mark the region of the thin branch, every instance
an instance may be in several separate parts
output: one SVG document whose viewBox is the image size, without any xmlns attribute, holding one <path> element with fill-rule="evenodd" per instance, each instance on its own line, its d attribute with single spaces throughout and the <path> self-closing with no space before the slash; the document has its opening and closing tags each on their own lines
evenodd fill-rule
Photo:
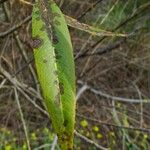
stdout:
<svg viewBox="0 0 150 150">
<path fill-rule="evenodd" d="M 55 148 L 57 144 L 57 138 L 58 140 L 57 135 L 55 135 L 51 148 L 51 150 L 55 150 Z"/>
<path fill-rule="evenodd" d="M 24 24 L 31 20 L 31 16 L 29 16 L 27 17 L 19 23 L 15 25 L 6 31 L 0 33 L 0 38 L 3 38 L 8 35 L 12 33 L 22 26 Z"/>
<path fill-rule="evenodd" d="M 141 99 L 133 99 L 120 97 L 114 96 L 104 93 L 100 90 L 97 90 L 90 86 L 85 83 L 84 83 L 81 81 L 77 82 L 83 85 L 86 85 L 88 90 L 89 90 L 93 93 L 97 95 L 99 95 L 108 99 L 110 99 L 116 101 L 129 103 L 133 103 L 136 104 L 137 102 L 137 104 L 141 103 Z M 142 103 L 150 103 L 150 99 L 142 99 Z"/>
<path fill-rule="evenodd" d="M 89 139 L 76 131 L 75 130 L 75 135 L 83 140 L 88 143 L 95 146 L 97 149 L 104 150 L 108 150 L 108 148 L 103 147 L 100 145 L 96 143 L 92 140 Z"/>
<path fill-rule="evenodd" d="M 87 85 L 83 85 L 78 91 L 76 96 L 76 100 L 78 100 L 84 92 L 85 91 L 88 89 Z"/>
<path fill-rule="evenodd" d="M 106 109 L 113 109 L 114 107 L 119 111 L 117 112 L 121 113 L 119 112 L 124 113 L 128 111 L 130 113 L 132 113 L 138 116 L 141 116 L 141 112 L 137 111 L 133 110 L 135 109 L 126 108 L 126 109 L 121 107 L 121 108 L 117 106 L 111 106 L 113 105 L 110 106 L 106 105 L 102 105 L 100 106 Z M 143 112 L 143 114 L 142 114 L 145 118 L 150 119 L 150 118 L 149 114 L 147 114 Z"/>
<path fill-rule="evenodd" d="M 45 144 L 44 144 L 38 147 L 33 149 L 34 150 L 41 150 L 47 148 L 48 148 L 52 145 L 48 143 L 47 143 Z"/>
<path fill-rule="evenodd" d="M 28 63 L 27 61 L 25 65 L 24 65 L 13 74 L 12 77 L 13 78 L 23 71 L 23 70 L 31 64 L 34 60 L 33 56 L 29 61 L 28 59 Z"/>
<path fill-rule="evenodd" d="M 28 5 L 33 6 L 33 4 L 29 2 L 24 0 L 20 0 L 20 2 L 21 2 Z"/>
<path fill-rule="evenodd" d="M 139 15 L 147 9 L 148 9 L 149 5 L 150 7 L 150 2 L 147 3 L 143 5 L 138 8 L 137 9 L 133 14 L 124 20 L 113 29 L 112 32 L 114 32 L 119 29 L 126 25 L 127 23 Z M 106 36 L 103 37 L 92 45 L 92 46 L 84 51 L 85 52 L 81 54 L 81 55 L 85 55 L 88 51 L 95 48 L 96 46 L 97 48 L 99 44 L 106 38 L 108 37 Z M 134 34 L 132 33 L 127 35 L 129 36 L 128 37 L 132 36 Z M 79 54 L 79 56 L 75 59 L 78 59 L 80 56 Z"/>
<path fill-rule="evenodd" d="M 99 55 L 107 54 L 106 53 L 111 51 L 115 49 L 120 47 L 120 45 L 124 43 L 125 39 L 120 39 L 122 40 L 115 42 L 117 43 L 111 44 L 109 45 L 101 49 L 100 49 L 97 51 L 93 53 L 91 53 L 81 54 L 80 57 L 77 58 L 80 58 L 92 56 Z"/>
<path fill-rule="evenodd" d="M 96 122 L 100 124 L 101 125 L 113 127 L 120 129 L 124 129 L 133 131 L 137 131 L 144 132 L 150 134 L 150 129 L 148 128 L 141 128 L 133 127 L 129 127 L 118 125 L 113 124 L 101 121 L 93 118 L 87 117 L 77 113 L 77 116 L 80 117 L 81 117 L 88 120 L 92 122 Z"/>
<path fill-rule="evenodd" d="M 97 1 L 93 4 L 93 5 L 88 8 L 82 13 L 80 14 L 82 15 L 78 16 L 77 20 L 80 20 L 82 18 L 95 7 L 101 2 L 104 0 L 99 0 Z"/>
<path fill-rule="evenodd" d="M 114 30 L 114 31 L 120 28 L 125 25 L 130 21 L 136 17 L 140 14 L 142 14 L 140 13 L 146 11 L 146 8 L 147 10 L 149 6 L 150 8 L 150 2 L 148 2 L 142 5 L 138 8 L 136 10 L 133 14 L 119 24 Z"/>
<path fill-rule="evenodd" d="M 23 126 L 26 138 L 26 139 L 28 150 L 31 150 L 29 137 L 26 124 L 25 121 L 21 107 L 18 95 L 16 88 L 14 88 L 15 97 L 18 107 L 21 119 Z"/>
<path fill-rule="evenodd" d="M 13 32 L 14 36 L 15 39 L 18 47 L 22 54 L 25 61 L 28 62 L 28 57 L 25 49 L 21 41 L 17 31 Z M 29 66 L 29 69 L 36 84 L 38 82 L 35 71 L 34 70 L 31 64 L 27 65 Z M 4 6 L 5 14 L 9 21 L 11 20 L 11 17 L 9 12 L 8 14 L 9 9 L 8 11 L 7 5 L 4 4 Z M 39 85 L 36 85 L 36 88 L 38 92 L 39 90 Z"/>
<path fill-rule="evenodd" d="M 40 94 L 41 93 L 38 93 L 33 89 L 30 87 L 29 87 L 23 83 L 20 83 L 16 78 L 12 78 L 10 74 L 5 70 L 4 69 L 0 64 L 0 71 L 12 84 L 12 85 L 16 87 L 19 92 L 20 90 L 20 93 L 22 93 L 28 101 L 32 104 L 39 110 L 48 116 L 48 113 L 44 110 L 37 104 L 36 103 L 36 102 L 31 99 L 24 91 L 25 91 L 31 95 L 35 98 L 42 100 L 43 100 Z"/>
<path fill-rule="evenodd" d="M 116 33 L 115 33 L 108 31 L 97 28 L 94 27 L 87 24 L 81 23 L 75 19 L 70 17 L 66 15 L 64 15 L 67 23 L 69 26 L 80 30 L 96 36 L 115 36 L 124 37 L 128 36 L 126 34 Z M 0 38 L 2 38 L 10 34 L 15 31 L 19 28 L 24 24 L 31 20 L 32 18 L 31 14 L 30 16 L 27 17 L 19 23 L 15 25 L 6 31 L 0 33 Z"/>
</svg>

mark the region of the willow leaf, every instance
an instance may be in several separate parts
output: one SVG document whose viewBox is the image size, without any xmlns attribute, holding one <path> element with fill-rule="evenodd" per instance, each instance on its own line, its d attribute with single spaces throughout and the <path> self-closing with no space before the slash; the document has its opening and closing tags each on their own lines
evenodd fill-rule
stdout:
<svg viewBox="0 0 150 150">
<path fill-rule="evenodd" d="M 65 14 L 65 18 L 66 20 L 68 25 L 79 30 L 86 32 L 93 35 L 94 36 L 114 36 L 123 37 L 127 37 L 127 34 L 117 33 L 112 32 L 98 28 L 97 28 L 93 26 L 87 25 L 89 24 L 82 23 L 73 18 L 66 15 Z"/>
<path fill-rule="evenodd" d="M 32 19 L 32 27 L 33 43 L 32 43 L 34 50 L 34 55 L 37 72 L 41 87 L 44 99 L 45 106 L 51 117 L 53 126 L 57 134 L 60 145 L 62 149 L 72 149 L 73 142 L 73 138 L 75 114 L 75 70 L 74 63 L 72 46 L 69 33 L 66 22 L 62 13 L 57 5 L 51 0 L 37 0 L 33 8 Z"/>
</svg>

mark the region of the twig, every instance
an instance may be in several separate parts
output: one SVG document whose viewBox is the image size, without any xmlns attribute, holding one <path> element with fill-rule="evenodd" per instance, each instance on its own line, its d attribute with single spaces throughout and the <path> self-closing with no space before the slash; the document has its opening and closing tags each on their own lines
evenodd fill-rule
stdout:
<svg viewBox="0 0 150 150">
<path fill-rule="evenodd" d="M 77 116 L 80 117 L 81 117 L 90 121 L 99 123 L 101 125 L 114 127 L 120 129 L 124 129 L 134 131 L 139 131 L 144 132 L 150 134 L 150 129 L 148 128 L 142 128 L 132 127 L 128 127 L 120 125 L 117 125 L 105 122 L 95 119 L 88 117 L 82 115 L 77 113 Z"/>
<path fill-rule="evenodd" d="M 27 63 L 29 62 L 28 57 L 26 51 L 23 46 L 19 37 L 17 34 L 17 32 L 14 32 L 16 42 L 17 42 L 18 47 L 20 50 L 25 60 L 28 65 L 29 69 L 31 73 L 35 83 L 36 83 L 38 82 L 36 74 L 31 64 L 32 63 Z M 36 87 L 37 91 L 40 91 L 39 86 L 40 85 L 36 84 Z"/>
<path fill-rule="evenodd" d="M 20 39 L 17 31 L 16 31 L 13 33 L 18 47 L 22 54 L 26 62 L 28 62 L 28 57 L 25 49 L 24 48 L 24 47 Z M 35 73 L 35 72 L 31 64 L 27 65 L 29 66 L 29 69 L 36 84 L 38 81 Z M 5 14 L 9 21 L 10 21 L 11 18 L 9 12 L 8 14 L 8 10 L 7 5 L 4 4 L 4 6 Z M 39 85 L 37 84 L 36 87 L 37 91 L 41 91 L 39 89 Z"/>
<path fill-rule="evenodd" d="M 97 90 L 92 87 L 88 85 L 87 85 L 81 81 L 77 82 L 83 85 L 86 85 L 88 90 L 89 90 L 94 93 L 94 94 L 99 95 L 108 99 L 110 99 L 114 101 L 124 102 L 131 103 L 135 103 L 133 104 L 140 103 L 141 103 L 141 100 L 139 99 L 132 99 L 120 97 L 114 96 L 104 93 L 100 90 Z M 150 99 L 142 99 L 142 103 L 150 103 Z"/>
<path fill-rule="evenodd" d="M 150 6 L 150 2 L 148 2 L 144 4 L 138 8 L 137 8 L 135 12 L 125 20 L 120 23 L 114 30 L 114 31 L 125 25 L 130 21 L 140 14 L 140 13 L 144 11 Z"/>
<path fill-rule="evenodd" d="M 140 108 L 140 112 L 141 110 L 140 116 L 140 121 L 141 119 L 140 123 L 141 128 L 142 126 L 144 121 L 143 116 L 143 105 L 142 98 L 142 94 L 139 88 L 136 84 L 136 83 L 133 82 L 133 84 L 135 88 L 136 89 L 139 96 L 140 101 L 141 99 Z"/>
<path fill-rule="evenodd" d="M 78 91 L 76 97 L 76 99 L 77 101 L 84 92 L 85 91 L 89 88 L 88 87 L 87 85 L 83 85 Z"/>
<path fill-rule="evenodd" d="M 18 106 L 19 111 L 22 123 L 23 123 L 24 132 L 25 132 L 26 139 L 28 150 L 31 150 L 30 144 L 29 137 L 28 133 L 27 128 L 23 114 L 19 100 L 18 95 L 16 88 L 14 88 L 15 96 L 16 101 Z"/>
<path fill-rule="evenodd" d="M 81 73 L 80 76 L 84 76 L 83 75 L 87 69 L 91 61 L 91 57 L 89 57 L 86 61 Z M 113 4 L 113 5 L 108 12 L 109 13 L 106 13 L 105 17 L 103 19 L 100 24 L 101 25 L 105 19 L 109 16 L 110 12 L 112 12 L 112 11 L 117 3 L 118 3 L 118 0 L 116 0 L 115 4 Z M 97 45 L 95 48 L 91 49 L 93 51 L 90 53 L 95 53 L 96 49 L 97 51 Z M 78 56 L 79 56 L 79 55 L 78 54 Z"/>
<path fill-rule="evenodd" d="M 80 14 L 82 15 L 78 16 L 77 20 L 80 20 L 82 18 L 95 7 L 97 7 L 95 6 L 104 0 L 99 0 L 95 2 L 92 6 L 88 8 L 82 13 Z"/>
<path fill-rule="evenodd" d="M 96 28 L 92 26 L 82 23 L 81 23 L 75 19 L 70 17 L 66 15 L 65 14 L 65 18 L 66 20 L 68 25 L 72 27 L 80 30 L 91 34 L 97 36 L 115 36 L 124 37 L 128 36 L 126 34 L 116 33 L 115 33 L 108 31 Z M 31 14 L 30 16 L 27 17 L 19 23 L 15 25 L 6 31 L 0 33 L 0 38 L 2 38 L 15 31 L 19 28 L 24 24 L 31 20 L 32 18 Z"/>
<path fill-rule="evenodd" d="M 30 62 L 31 64 L 34 60 L 34 58 L 30 58 L 32 59 L 28 60 L 28 63 L 27 61 L 25 65 L 24 65 L 13 74 L 12 77 L 13 78 L 23 71 L 24 69 L 30 65 Z"/>
<path fill-rule="evenodd" d="M 34 150 L 40 150 L 51 146 L 51 144 L 47 143 L 45 144 L 44 144 L 38 147 L 33 149 Z"/>
<path fill-rule="evenodd" d="M 150 2 L 147 3 L 141 6 L 130 16 L 115 27 L 112 31 L 113 32 L 114 32 L 124 26 L 130 21 L 140 14 L 142 14 L 140 13 L 144 11 L 150 6 Z M 89 50 L 94 49 L 96 46 L 97 48 L 99 44 L 106 38 L 108 37 L 106 36 L 103 37 L 91 46 L 91 47 L 84 51 L 85 52 L 81 54 L 83 55 L 86 54 Z M 128 33 L 128 37 L 133 34 L 133 33 L 129 34 Z M 77 60 L 80 56 L 80 55 L 76 58 Z"/>
<path fill-rule="evenodd" d="M 109 150 L 107 148 L 103 147 L 100 145 L 96 143 L 92 140 L 89 139 L 76 131 L 75 130 L 75 135 L 83 140 L 88 143 L 95 146 L 97 149 L 104 150 Z"/>
<path fill-rule="evenodd" d="M 101 20 L 100 25 L 102 25 L 106 19 L 107 19 L 110 14 L 114 9 L 117 4 L 118 4 L 119 0 L 116 0 L 116 1 L 113 5 L 109 10 L 103 19 Z"/>
<path fill-rule="evenodd" d="M 143 115 L 145 118 L 150 119 L 150 116 L 147 114 L 143 112 L 143 114 L 140 113 L 142 112 L 136 111 L 133 109 L 128 108 L 126 109 L 121 107 L 121 108 L 117 106 L 115 106 L 116 110 L 117 109 L 119 113 L 121 112 L 122 113 L 126 113 L 127 112 L 132 113 L 138 116 L 139 116 Z M 104 107 L 106 109 L 113 109 L 114 107 L 114 106 L 110 105 L 112 106 L 108 106 L 107 104 L 105 105 L 101 105 L 101 107 Z"/>
<path fill-rule="evenodd" d="M 108 95 L 110 94 L 103 93 L 103 92 L 99 90 L 95 90 L 95 89 L 90 87 L 89 90 L 98 95 L 102 96 L 106 98 L 111 99 L 115 101 L 125 102 L 132 103 L 141 103 L 141 100 L 139 99 L 132 99 L 120 97 L 114 96 Z M 150 103 L 150 100 L 149 99 L 145 100 L 147 99 L 142 99 L 142 103 Z"/>
<path fill-rule="evenodd" d="M 33 6 L 33 4 L 29 2 L 24 0 L 20 0 L 21 2 L 28 5 Z"/>
<path fill-rule="evenodd" d="M 49 117 L 49 114 L 46 112 L 48 111 L 46 111 L 40 107 L 37 103 L 30 98 L 21 88 L 17 87 L 16 87 L 21 94 L 28 100 L 31 104 L 41 112 L 47 116 Z"/>
<path fill-rule="evenodd" d="M 120 130 L 118 135 L 121 136 L 119 137 L 123 139 L 123 147 L 126 139 L 127 141 L 127 142 L 131 143 L 131 141 L 129 135 L 125 129 L 124 128 L 120 128 L 122 129 Z M 121 122 L 118 116 L 117 112 L 115 108 L 115 101 L 112 101 L 112 105 L 113 107 L 112 112 L 112 116 L 115 123 L 119 126 L 121 126 Z"/>
<path fill-rule="evenodd" d="M 31 20 L 31 16 L 29 16 L 27 17 L 19 23 L 15 25 L 6 31 L 0 33 L 0 38 L 2 38 L 12 33 L 19 28 L 24 24 Z"/>
<path fill-rule="evenodd" d="M 18 89 L 17 90 L 21 92 L 29 102 L 33 104 L 35 107 L 48 116 L 48 113 L 44 110 L 38 105 L 37 106 L 36 102 L 31 99 L 24 91 L 28 92 L 30 94 L 36 98 L 40 99 L 41 101 L 42 99 L 42 97 L 38 94 L 40 93 L 38 93 L 33 89 L 31 87 L 29 88 L 27 88 L 28 86 L 22 83 L 21 83 L 16 79 L 11 77 L 11 75 L 5 70 L 4 69 L 0 64 L 0 71 L 13 85 L 14 86 Z M 28 89 L 29 89 L 31 90 L 29 91 Z"/>
<path fill-rule="evenodd" d="M 39 99 L 41 100 L 41 98 L 40 93 L 39 93 L 34 89 L 31 87 L 30 87 L 23 83 L 20 83 L 15 77 L 13 78 L 1 65 L 0 63 L 0 71 L 3 75 L 4 76 L 14 85 L 20 87 L 33 96 L 34 96 Z"/>
<path fill-rule="evenodd" d="M 0 89 L 1 89 L 7 80 L 5 79 L 4 78 L 0 84 Z"/>
<path fill-rule="evenodd" d="M 120 47 L 121 44 L 124 43 L 125 39 L 120 39 L 122 40 L 115 42 L 117 43 L 111 44 L 103 48 L 98 50 L 97 52 L 91 53 L 81 54 L 78 58 L 86 57 L 98 55 L 102 55 L 115 49 L 119 47 Z"/>
<path fill-rule="evenodd" d="M 55 150 L 55 148 L 57 144 L 57 138 L 58 140 L 57 135 L 55 135 L 51 148 L 51 150 Z"/>
</svg>

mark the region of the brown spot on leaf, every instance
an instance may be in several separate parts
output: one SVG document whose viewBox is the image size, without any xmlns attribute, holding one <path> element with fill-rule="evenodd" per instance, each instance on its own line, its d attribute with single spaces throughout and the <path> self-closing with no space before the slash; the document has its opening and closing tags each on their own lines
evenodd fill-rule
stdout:
<svg viewBox="0 0 150 150">
<path fill-rule="evenodd" d="M 43 44 L 43 40 L 38 37 L 34 37 L 33 39 L 32 37 L 31 46 L 33 48 L 38 48 Z"/>
<path fill-rule="evenodd" d="M 47 63 L 47 59 L 43 59 L 43 63 Z"/>
<path fill-rule="evenodd" d="M 38 17 L 35 18 L 38 22 L 40 19 L 39 15 Z"/>
<path fill-rule="evenodd" d="M 40 29 L 40 31 L 45 31 L 45 26 L 43 25 Z"/>
<path fill-rule="evenodd" d="M 59 92 L 55 97 L 55 104 L 58 106 L 60 106 L 60 97 Z"/>
<path fill-rule="evenodd" d="M 54 75 L 58 75 L 58 71 L 56 69 L 54 72 Z"/>
<path fill-rule="evenodd" d="M 55 53 L 55 55 L 56 61 L 61 58 L 61 56 L 56 49 L 54 49 Z"/>
<path fill-rule="evenodd" d="M 38 9 L 36 12 L 35 10 L 35 14 L 38 14 L 36 15 L 40 14 L 40 12 Z"/>
<path fill-rule="evenodd" d="M 68 123 L 68 120 L 65 119 L 63 125 L 66 127 Z"/>
<path fill-rule="evenodd" d="M 57 26 L 61 25 L 61 24 L 57 19 L 56 21 L 55 19 L 54 24 Z"/>
<path fill-rule="evenodd" d="M 63 95 L 64 93 L 64 87 L 63 83 L 59 82 L 59 84 L 60 94 Z"/>
<path fill-rule="evenodd" d="M 54 85 L 57 85 L 58 83 L 58 81 L 56 79 L 54 82 Z"/>
<path fill-rule="evenodd" d="M 53 14 L 52 12 L 52 16 L 53 18 L 57 17 L 61 17 L 62 16 L 58 13 L 54 12 Z"/>
<path fill-rule="evenodd" d="M 53 44 L 57 44 L 59 42 L 58 38 L 56 34 L 53 34 Z"/>
</svg>

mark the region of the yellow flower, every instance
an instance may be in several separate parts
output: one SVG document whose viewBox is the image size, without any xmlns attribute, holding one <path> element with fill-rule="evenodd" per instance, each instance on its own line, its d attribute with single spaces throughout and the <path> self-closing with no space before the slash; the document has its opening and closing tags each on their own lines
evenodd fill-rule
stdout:
<svg viewBox="0 0 150 150">
<path fill-rule="evenodd" d="M 99 139 L 103 138 L 103 135 L 99 133 L 97 135 L 98 140 Z"/>
<path fill-rule="evenodd" d="M 16 138 L 13 138 L 13 142 L 16 142 Z"/>
<path fill-rule="evenodd" d="M 42 130 L 46 133 L 49 133 L 49 129 L 46 127 Z"/>
<path fill-rule="evenodd" d="M 148 137 L 148 135 L 146 134 L 144 134 L 144 139 L 147 139 Z"/>
<path fill-rule="evenodd" d="M 108 133 L 112 136 L 115 136 L 114 132 L 112 132 Z"/>
<path fill-rule="evenodd" d="M 22 150 L 27 150 L 27 144 L 25 142 L 22 147 L 24 149 Z"/>
<path fill-rule="evenodd" d="M 31 139 L 33 140 L 37 140 L 36 134 L 34 133 L 35 132 L 31 133 Z"/>
<path fill-rule="evenodd" d="M 99 131 L 99 128 L 96 126 L 94 126 L 93 129 L 96 133 L 97 132 Z"/>
<path fill-rule="evenodd" d="M 121 103 L 117 103 L 117 107 L 120 107 L 121 105 Z"/>
<path fill-rule="evenodd" d="M 7 135 L 10 135 L 11 133 L 10 129 L 9 131 L 8 129 L 6 132 Z"/>
<path fill-rule="evenodd" d="M 49 133 L 49 135 L 48 135 L 50 140 L 53 140 L 54 138 L 54 134 L 53 133 Z"/>
<path fill-rule="evenodd" d="M 116 142 L 114 139 L 112 142 L 115 146 Z"/>
<path fill-rule="evenodd" d="M 88 126 L 88 122 L 86 120 L 82 120 L 80 123 L 83 128 L 84 126 L 84 128 Z"/>
<path fill-rule="evenodd" d="M 88 138 L 90 135 L 90 134 L 87 130 L 86 135 Z"/>
</svg>

